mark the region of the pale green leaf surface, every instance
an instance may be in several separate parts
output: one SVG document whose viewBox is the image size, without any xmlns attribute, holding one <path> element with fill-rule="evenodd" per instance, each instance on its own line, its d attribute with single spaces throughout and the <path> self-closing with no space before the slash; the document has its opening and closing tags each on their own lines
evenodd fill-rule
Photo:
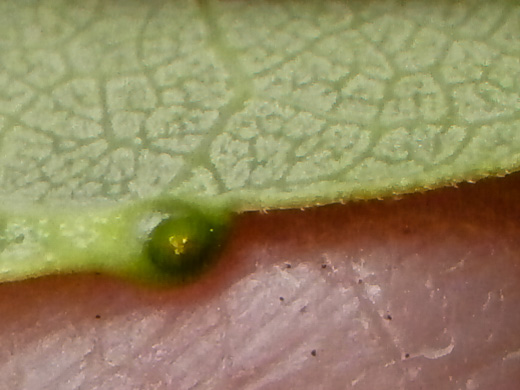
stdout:
<svg viewBox="0 0 520 390">
<path fill-rule="evenodd" d="M 414 191 L 516 170 L 520 165 L 520 5 L 514 1 L 367 1 L 280 1 L 276 2 L 210 1 L 46 1 L 0 2 L 0 198 L 2 202 L 0 225 L 0 280 L 10 280 L 60 271 L 98 270 L 120 274 L 144 274 L 141 252 L 145 235 L 136 226 L 154 214 L 153 198 L 183 199 L 216 211 L 301 206 Z"/>
</svg>

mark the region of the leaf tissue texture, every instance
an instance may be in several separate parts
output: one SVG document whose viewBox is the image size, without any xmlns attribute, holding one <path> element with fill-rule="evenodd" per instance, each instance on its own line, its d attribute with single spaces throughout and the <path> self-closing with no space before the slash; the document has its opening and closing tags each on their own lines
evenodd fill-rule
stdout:
<svg viewBox="0 0 520 390">
<path fill-rule="evenodd" d="M 118 200 L 154 196 L 166 191 L 174 195 L 231 195 L 255 208 L 383 195 L 516 169 L 520 161 L 520 6 L 517 2 L 461 1 L 275 2 L 145 1 L 46 1 L 2 2 L 0 6 L 0 77 L 1 191 L 4 196 L 33 200 L 56 199 L 63 201 L 105 198 Z"/>
<path fill-rule="evenodd" d="M 2 208 L 0 251 L 21 236 L 13 232 L 33 217 L 31 233 L 44 215 L 54 215 L 48 204 L 79 208 L 102 200 L 126 204 L 159 197 L 234 202 L 236 210 L 298 206 L 407 192 L 513 171 L 520 167 L 520 5 L 515 1 L 255 1 L 105 1 L 31 0 L 0 3 L 0 197 Z M 24 222 L 12 222 L 21 210 L 26 211 Z M 43 204 L 37 214 L 24 209 Z"/>
</svg>

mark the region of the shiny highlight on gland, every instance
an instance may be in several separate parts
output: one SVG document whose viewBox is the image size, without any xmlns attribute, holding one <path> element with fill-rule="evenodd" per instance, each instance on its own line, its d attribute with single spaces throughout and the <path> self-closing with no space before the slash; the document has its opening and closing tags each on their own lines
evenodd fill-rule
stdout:
<svg viewBox="0 0 520 390">
<path fill-rule="evenodd" d="M 184 237 L 175 236 L 171 236 L 169 239 L 170 244 L 173 250 L 175 255 L 180 255 L 184 253 L 186 249 L 186 245 L 188 242 L 188 237 L 182 236 Z"/>
</svg>

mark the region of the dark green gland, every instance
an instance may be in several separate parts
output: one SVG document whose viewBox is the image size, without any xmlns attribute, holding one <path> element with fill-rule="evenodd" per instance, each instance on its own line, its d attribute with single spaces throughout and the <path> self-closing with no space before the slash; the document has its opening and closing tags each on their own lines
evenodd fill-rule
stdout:
<svg viewBox="0 0 520 390">
<path fill-rule="evenodd" d="M 145 247 L 146 254 L 153 264 L 176 279 L 183 280 L 191 278 L 205 270 L 215 257 L 225 237 L 226 229 L 225 225 L 213 221 L 197 210 L 187 208 L 173 213 L 167 218 L 160 222 L 152 231 Z"/>
</svg>

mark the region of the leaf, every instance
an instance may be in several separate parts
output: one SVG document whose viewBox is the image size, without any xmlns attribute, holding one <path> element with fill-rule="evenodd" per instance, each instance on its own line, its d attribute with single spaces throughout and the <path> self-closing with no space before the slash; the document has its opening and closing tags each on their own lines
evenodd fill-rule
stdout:
<svg viewBox="0 0 520 390">
<path fill-rule="evenodd" d="M 204 213 L 222 215 L 232 210 L 301 206 L 410 192 L 512 171 L 520 167 L 520 6 L 512 1 L 318 2 L 271 2 L 157 1 L 153 2 L 48 0 L 0 4 L 0 194 L 3 205 L 0 214 L 0 279 L 9 280 L 55 272 L 97 270 L 127 275 L 129 267 L 141 279 L 142 248 L 147 237 L 135 227 L 157 212 L 155 199 L 169 199 L 174 207 L 201 207 Z"/>
</svg>

